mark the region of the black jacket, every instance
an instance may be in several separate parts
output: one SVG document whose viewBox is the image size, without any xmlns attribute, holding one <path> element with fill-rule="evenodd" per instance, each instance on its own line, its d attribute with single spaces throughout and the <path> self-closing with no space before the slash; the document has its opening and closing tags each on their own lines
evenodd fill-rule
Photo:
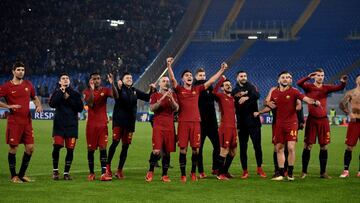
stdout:
<svg viewBox="0 0 360 203">
<path fill-rule="evenodd" d="M 113 127 L 126 127 L 130 132 L 134 132 L 135 130 L 135 126 L 137 110 L 137 100 L 139 99 L 148 102 L 150 99 L 150 94 L 145 93 L 133 87 L 126 87 L 124 84 L 121 89 L 117 89 L 119 94 L 119 98 L 115 99 L 115 103 L 113 113 Z"/>
<path fill-rule="evenodd" d="M 57 87 L 50 97 L 50 101 L 49 103 L 50 107 L 55 108 L 55 117 L 53 123 L 53 136 L 58 135 L 66 137 L 73 137 L 78 138 L 78 112 L 81 112 L 83 109 L 83 104 L 81 98 L 81 94 L 69 87 L 65 91 L 70 95 L 66 100 L 64 97 L 64 93 Z"/>
<path fill-rule="evenodd" d="M 233 90 L 232 95 L 234 96 L 235 102 L 236 113 L 237 121 L 237 127 L 238 129 L 243 128 L 256 127 L 260 127 L 261 125 L 260 118 L 258 117 L 254 118 L 253 113 L 258 111 L 257 99 L 258 100 L 260 96 L 260 95 L 256 87 L 249 82 L 247 82 L 242 86 L 240 86 L 237 82 L 236 86 Z M 243 91 L 248 91 L 247 95 L 243 95 L 249 97 L 249 99 L 242 104 L 240 105 L 238 102 L 240 98 L 240 97 L 235 96 L 238 92 L 242 92 Z"/>
<path fill-rule="evenodd" d="M 215 101 L 216 97 L 214 96 L 212 92 L 213 88 L 211 85 L 207 90 L 201 92 L 199 97 L 199 101 L 198 103 L 201 119 L 201 125 L 205 125 L 204 126 L 217 128 L 217 121 L 215 107 Z M 203 84 L 207 81 L 205 80 L 198 80 L 200 81 L 194 81 L 194 86 Z"/>
</svg>

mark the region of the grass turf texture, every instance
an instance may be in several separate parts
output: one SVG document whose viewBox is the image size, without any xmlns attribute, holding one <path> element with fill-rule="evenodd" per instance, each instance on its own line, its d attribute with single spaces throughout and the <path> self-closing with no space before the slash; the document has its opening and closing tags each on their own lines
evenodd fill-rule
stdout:
<svg viewBox="0 0 360 203">
<path fill-rule="evenodd" d="M 303 145 L 303 130 L 299 134 L 299 142 L 297 146 L 297 160 L 295 166 L 295 181 L 291 182 L 286 181 L 278 182 L 271 181 L 270 178 L 262 179 L 256 175 L 256 165 L 251 142 L 249 140 L 248 159 L 250 177 L 246 180 L 240 180 L 241 171 L 239 154 L 237 154 L 229 171 L 237 177 L 227 182 L 217 180 L 215 176 L 211 176 L 211 148 L 208 138 L 205 143 L 204 156 L 205 171 L 209 177 L 194 183 L 189 181 L 185 184 L 181 183 L 179 179 L 180 173 L 178 163 L 178 148 L 176 153 L 172 153 L 171 164 L 175 168 L 169 169 L 169 176 L 173 182 L 165 184 L 160 181 L 161 169 L 156 167 L 154 181 L 146 184 L 144 178 L 148 169 L 148 161 L 151 150 L 151 128 L 149 123 L 137 123 L 136 130 L 128 155 L 124 170 L 126 179 L 122 180 L 113 179 L 109 182 L 102 182 L 98 180 L 100 176 L 99 151 L 95 152 L 95 166 L 97 181 L 88 182 L 87 178 L 88 172 L 86 142 L 84 131 L 86 122 L 80 121 L 80 130 L 71 171 L 73 181 L 55 181 L 51 180 L 52 172 L 52 160 L 51 156 L 52 148 L 52 121 L 32 121 L 35 133 L 35 151 L 30 163 L 27 173 L 36 182 L 19 184 L 11 184 L 7 159 L 8 147 L 5 143 L 6 120 L 0 120 L 0 132 L 2 140 L 0 144 L 0 202 L 49 202 L 53 200 L 57 202 L 69 201 L 74 202 L 95 202 L 154 201 L 197 201 L 201 202 L 208 201 L 217 202 L 222 201 L 285 202 L 359 202 L 360 178 L 355 177 L 359 166 L 359 146 L 354 150 L 352 162 L 350 168 L 350 178 L 344 179 L 338 178 L 343 168 L 344 141 L 346 128 L 342 127 L 332 127 L 332 142 L 329 147 L 329 157 L 327 169 L 328 173 L 334 179 L 326 180 L 319 178 L 319 163 L 318 159 L 319 145 L 313 146 L 309 168 L 309 176 L 304 180 L 299 179 L 301 168 L 301 156 Z M 273 172 L 273 164 L 272 160 L 273 146 L 271 142 L 271 126 L 265 125 L 262 128 L 263 157 L 264 161 L 263 167 L 269 178 Z M 19 170 L 24 147 L 20 145 L 18 150 L 17 157 L 17 171 Z M 112 168 L 115 172 L 119 158 L 120 144 L 113 160 Z M 61 176 L 64 167 L 65 151 L 63 148 L 60 157 L 60 168 Z M 187 158 L 187 174 L 190 175 L 191 160 L 189 152 Z"/>
</svg>

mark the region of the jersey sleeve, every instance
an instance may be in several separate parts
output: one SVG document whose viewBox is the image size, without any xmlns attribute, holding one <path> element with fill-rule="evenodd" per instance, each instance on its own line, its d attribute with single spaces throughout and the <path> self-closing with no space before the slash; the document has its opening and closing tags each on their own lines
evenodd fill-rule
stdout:
<svg viewBox="0 0 360 203">
<path fill-rule="evenodd" d="M 344 82 L 342 82 L 338 85 L 327 85 L 325 86 L 327 91 L 327 93 L 329 93 L 339 91 L 344 89 L 346 85 L 346 83 Z"/>
<path fill-rule="evenodd" d="M 199 85 L 198 85 L 194 87 L 195 91 L 198 91 L 196 92 L 200 93 L 205 90 L 205 85 L 203 84 Z"/>
<path fill-rule="evenodd" d="M 7 95 L 8 89 L 6 83 L 0 86 L 0 97 L 5 97 Z"/>
<path fill-rule="evenodd" d="M 90 90 L 86 89 L 83 91 L 83 97 L 84 101 L 87 101 L 89 98 L 89 91 Z"/>
<path fill-rule="evenodd" d="M 300 92 L 299 90 L 294 88 L 294 92 L 295 98 L 302 100 L 304 99 L 305 95 Z"/>
<path fill-rule="evenodd" d="M 111 88 L 106 88 L 106 96 L 109 97 L 113 97 L 112 90 Z"/>
<path fill-rule="evenodd" d="M 157 101 L 158 100 L 157 95 L 156 93 L 155 93 L 151 95 L 150 98 L 150 105 L 155 104 Z"/>
<path fill-rule="evenodd" d="M 36 95 L 34 86 L 33 86 L 31 82 L 29 82 L 30 91 L 30 95 L 31 99 L 34 99 Z"/>
</svg>

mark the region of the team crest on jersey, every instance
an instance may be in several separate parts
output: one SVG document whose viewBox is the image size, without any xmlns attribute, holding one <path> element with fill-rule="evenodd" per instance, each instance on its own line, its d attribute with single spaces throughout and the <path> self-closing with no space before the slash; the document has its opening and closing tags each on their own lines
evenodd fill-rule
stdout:
<svg viewBox="0 0 360 203">
<path fill-rule="evenodd" d="M 290 95 L 288 95 L 287 94 L 286 99 L 290 99 Z"/>
<path fill-rule="evenodd" d="M 134 91 L 134 95 L 136 95 L 136 91 Z"/>
<path fill-rule="evenodd" d="M 105 93 L 101 92 L 100 96 L 104 96 L 104 94 Z"/>
<path fill-rule="evenodd" d="M 26 91 L 30 90 L 26 87 L 25 90 Z"/>
<path fill-rule="evenodd" d="M 192 91 L 192 94 L 196 94 L 196 92 L 194 91 Z"/>
</svg>

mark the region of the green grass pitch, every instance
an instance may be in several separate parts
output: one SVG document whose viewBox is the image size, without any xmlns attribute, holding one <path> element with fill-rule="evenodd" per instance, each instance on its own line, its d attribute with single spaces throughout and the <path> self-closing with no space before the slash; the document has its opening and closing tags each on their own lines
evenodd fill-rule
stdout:
<svg viewBox="0 0 360 203">
<path fill-rule="evenodd" d="M 239 155 L 237 154 L 229 171 L 237 178 L 224 182 L 218 181 L 215 177 L 210 175 L 211 163 L 211 147 L 208 139 L 205 143 L 204 157 L 205 171 L 210 178 L 184 184 L 179 181 L 178 152 L 172 154 L 171 165 L 175 167 L 169 170 L 169 175 L 172 180 L 172 183 L 165 184 L 160 181 L 161 169 L 156 168 L 154 181 L 146 184 L 144 177 L 148 168 L 148 161 L 151 150 L 151 129 L 149 123 L 137 123 L 136 130 L 124 169 L 126 179 L 120 181 L 115 179 L 110 182 L 102 182 L 98 180 L 91 182 L 87 181 L 88 169 L 87 163 L 86 144 L 84 132 L 85 122 L 80 120 L 79 137 L 75 151 L 75 155 L 71 171 L 73 181 L 55 181 L 51 180 L 52 170 L 52 160 L 51 156 L 52 146 L 52 121 L 33 121 L 35 133 L 35 151 L 29 166 L 27 173 L 36 182 L 19 184 L 10 183 L 7 155 L 8 147 L 5 143 L 5 136 L 6 120 L 0 120 L 0 134 L 2 138 L 0 145 L 0 202 L 63 202 L 67 201 L 74 202 L 122 202 L 127 201 L 142 202 L 146 201 L 177 202 L 181 201 L 200 202 L 232 202 L 236 201 L 265 202 L 359 202 L 360 178 L 355 178 L 359 165 L 359 146 L 355 150 L 350 168 L 351 177 L 347 179 L 338 179 L 343 167 L 344 142 L 346 127 L 332 127 L 332 142 L 329 147 L 328 174 L 334 178 L 330 180 L 319 179 L 319 145 L 313 146 L 309 168 L 309 176 L 304 180 L 298 179 L 301 169 L 301 155 L 303 144 L 303 130 L 299 134 L 299 142 L 297 146 L 297 160 L 295 166 L 295 181 L 272 182 L 269 178 L 263 180 L 255 174 L 256 166 L 251 141 L 248 148 L 250 178 L 246 180 L 239 179 L 241 172 Z M 264 161 L 263 168 L 270 177 L 273 171 L 272 156 L 273 147 L 271 143 L 270 126 L 264 125 L 262 129 L 262 137 Z M 19 169 L 23 152 L 23 146 L 19 146 L 17 157 L 17 170 Z M 99 161 L 99 155 L 98 150 L 95 155 L 96 162 L 95 167 L 98 179 L 100 174 Z M 116 167 L 119 159 L 120 148 L 118 148 L 113 160 L 113 171 Z M 60 170 L 63 171 L 65 150 L 62 150 L 60 157 Z M 189 174 L 191 158 L 189 153 L 187 173 Z"/>
</svg>

